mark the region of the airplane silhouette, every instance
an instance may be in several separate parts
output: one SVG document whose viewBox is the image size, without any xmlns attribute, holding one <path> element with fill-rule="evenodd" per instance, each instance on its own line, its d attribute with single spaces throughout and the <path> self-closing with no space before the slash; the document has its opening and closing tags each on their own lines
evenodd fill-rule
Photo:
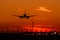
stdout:
<svg viewBox="0 0 60 40">
<path fill-rule="evenodd" d="M 16 15 L 12 15 L 18 17 L 22 19 L 23 18 L 27 18 L 27 19 L 31 17 L 35 16 L 37 15 L 32 15 L 28 16 L 26 13 L 26 10 L 22 16 Z"/>
</svg>

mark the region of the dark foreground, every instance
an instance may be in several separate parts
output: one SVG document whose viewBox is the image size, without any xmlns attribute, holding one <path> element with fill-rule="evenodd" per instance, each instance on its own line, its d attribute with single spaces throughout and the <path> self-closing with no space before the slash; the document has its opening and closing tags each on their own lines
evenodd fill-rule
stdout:
<svg viewBox="0 0 60 40">
<path fill-rule="evenodd" d="M 54 34 L 50 33 L 46 34 L 48 33 L 0 33 L 0 40 L 50 40 L 48 39 L 53 40 L 60 40 L 60 35 L 58 34 Z"/>
</svg>

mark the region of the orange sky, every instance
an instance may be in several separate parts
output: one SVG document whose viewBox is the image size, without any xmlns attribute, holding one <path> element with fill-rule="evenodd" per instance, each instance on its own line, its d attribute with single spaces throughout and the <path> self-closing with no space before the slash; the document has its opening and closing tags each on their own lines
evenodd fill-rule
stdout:
<svg viewBox="0 0 60 40">
<path fill-rule="evenodd" d="M 59 3 L 60 5 L 60 0 L 0 0 L 0 25 L 3 24 L 8 24 L 8 25 L 12 24 L 16 24 L 17 25 L 21 22 L 26 22 L 31 23 L 31 21 L 35 22 L 35 24 L 39 24 L 46 25 L 44 24 L 49 25 L 47 24 L 52 25 L 55 27 L 56 27 L 60 28 L 59 25 L 60 27 L 60 9 L 59 11 L 60 7 Z M 28 15 L 38 15 L 36 16 L 31 18 L 27 20 L 28 19 L 20 19 L 16 17 L 12 16 L 13 15 L 15 14 L 22 15 L 24 11 L 25 8 L 26 10 Z M 38 9 L 40 7 L 48 7 L 46 8 L 53 11 L 51 12 L 47 12 L 34 10 L 34 9 Z M 17 9 L 22 9 L 20 10 Z"/>
</svg>

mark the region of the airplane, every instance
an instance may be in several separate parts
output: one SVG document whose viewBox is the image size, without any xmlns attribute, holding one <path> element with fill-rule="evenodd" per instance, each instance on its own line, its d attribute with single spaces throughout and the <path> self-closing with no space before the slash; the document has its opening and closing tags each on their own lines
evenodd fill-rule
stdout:
<svg viewBox="0 0 60 40">
<path fill-rule="evenodd" d="M 22 16 L 16 15 L 12 15 L 18 17 L 22 19 L 23 18 L 27 18 L 27 19 L 31 17 L 35 16 L 37 15 L 32 15 L 28 16 L 26 13 L 26 10 Z"/>
</svg>

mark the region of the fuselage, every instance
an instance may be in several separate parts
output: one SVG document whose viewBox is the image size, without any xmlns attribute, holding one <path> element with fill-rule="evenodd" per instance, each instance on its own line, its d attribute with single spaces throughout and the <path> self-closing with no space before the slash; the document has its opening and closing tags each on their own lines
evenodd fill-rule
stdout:
<svg viewBox="0 0 60 40">
<path fill-rule="evenodd" d="M 25 13 L 23 16 L 18 16 L 21 18 L 29 18 L 31 16 L 27 16 Z"/>
</svg>

